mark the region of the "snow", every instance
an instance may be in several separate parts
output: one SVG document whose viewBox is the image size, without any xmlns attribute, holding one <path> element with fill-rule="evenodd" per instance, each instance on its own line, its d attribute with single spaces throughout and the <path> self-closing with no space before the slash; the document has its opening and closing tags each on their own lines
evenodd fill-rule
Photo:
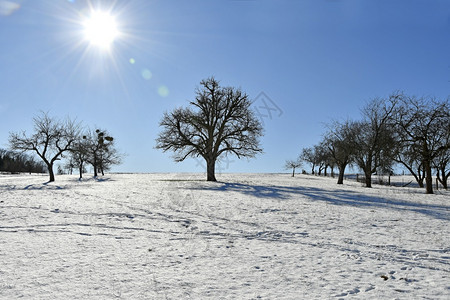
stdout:
<svg viewBox="0 0 450 300">
<path fill-rule="evenodd" d="M 9 299 L 307 299 L 450 299 L 450 192 L 439 191 L 434 195 L 425 195 L 423 189 L 377 186 L 367 190 L 359 183 L 348 181 L 338 186 L 335 179 L 300 175 L 293 178 L 288 174 L 218 174 L 219 182 L 205 182 L 205 174 L 111 174 L 97 180 L 90 178 L 79 181 L 76 176 L 57 176 L 55 183 L 46 183 L 48 177 L 36 175 L 0 175 L 0 299 Z"/>
</svg>

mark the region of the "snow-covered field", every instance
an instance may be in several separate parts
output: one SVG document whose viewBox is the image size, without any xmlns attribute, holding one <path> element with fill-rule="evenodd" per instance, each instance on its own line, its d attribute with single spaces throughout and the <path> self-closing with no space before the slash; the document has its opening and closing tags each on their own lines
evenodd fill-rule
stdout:
<svg viewBox="0 0 450 300">
<path fill-rule="evenodd" d="M 218 174 L 218 183 L 204 182 L 205 174 L 111 174 L 97 180 L 90 178 L 78 182 L 77 176 L 57 176 L 55 183 L 46 184 L 47 176 L 0 175 L 0 299 L 303 299 L 450 299 L 450 193 L 441 191 L 435 195 L 425 195 L 423 189 L 386 187 L 363 188 L 360 183 L 347 182 L 342 186 L 337 186 L 334 179 L 299 175 L 294 178 L 287 174 Z"/>
</svg>

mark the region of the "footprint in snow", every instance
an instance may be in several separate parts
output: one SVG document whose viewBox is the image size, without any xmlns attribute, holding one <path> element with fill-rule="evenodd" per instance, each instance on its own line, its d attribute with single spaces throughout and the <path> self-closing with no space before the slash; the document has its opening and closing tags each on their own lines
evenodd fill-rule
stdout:
<svg viewBox="0 0 450 300">
<path fill-rule="evenodd" d="M 344 292 L 335 296 L 336 297 L 344 297 L 349 295 L 358 294 L 360 291 L 361 290 L 357 288 L 353 288 L 355 289 L 345 292 Z"/>
</svg>

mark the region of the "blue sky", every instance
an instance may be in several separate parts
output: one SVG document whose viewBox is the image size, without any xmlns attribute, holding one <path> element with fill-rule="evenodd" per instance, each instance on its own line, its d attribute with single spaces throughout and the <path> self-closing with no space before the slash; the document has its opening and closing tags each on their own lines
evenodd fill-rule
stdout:
<svg viewBox="0 0 450 300">
<path fill-rule="evenodd" d="M 213 75 L 225 86 L 241 87 L 254 100 L 264 122 L 265 134 L 261 141 L 265 153 L 248 161 L 231 157 L 218 168 L 218 172 L 283 172 L 284 160 L 297 157 L 302 148 L 311 146 L 321 141 L 325 123 L 348 118 L 357 119 L 364 103 L 375 97 L 385 97 L 397 89 L 412 95 L 448 98 L 450 89 L 450 1 L 420 0 L 352 0 L 213 0 L 132 0 L 110 1 L 64 0 L 0 0 L 0 148 L 7 148 L 8 132 L 32 129 L 32 118 L 42 110 L 53 116 L 70 116 L 93 128 L 107 129 L 116 139 L 118 148 L 127 154 L 123 164 L 113 170 L 125 172 L 204 172 L 200 163 L 191 158 L 181 163 L 174 163 L 170 154 L 154 149 L 156 138 L 160 130 L 158 124 L 164 112 L 186 104 L 194 98 L 196 88 L 201 80 Z M 83 37 L 82 21 L 93 7 L 109 11 L 116 17 L 120 34 L 107 52 L 92 46 Z M 273 109 L 270 116 L 264 104 Z"/>
</svg>

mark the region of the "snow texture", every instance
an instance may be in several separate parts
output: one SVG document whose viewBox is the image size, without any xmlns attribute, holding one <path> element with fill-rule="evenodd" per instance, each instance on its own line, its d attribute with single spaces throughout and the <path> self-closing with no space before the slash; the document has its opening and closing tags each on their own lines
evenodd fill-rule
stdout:
<svg viewBox="0 0 450 300">
<path fill-rule="evenodd" d="M 0 299 L 303 299 L 450 299 L 450 194 L 445 191 L 426 196 L 423 189 L 377 186 L 369 190 L 356 181 L 337 186 L 335 179 L 300 175 L 293 178 L 286 174 L 222 174 L 217 178 L 222 182 L 205 182 L 203 174 L 114 174 L 96 179 L 90 178 L 79 181 L 76 176 L 58 176 L 55 183 L 44 183 L 48 177 L 36 175 L 0 175 Z"/>
</svg>

